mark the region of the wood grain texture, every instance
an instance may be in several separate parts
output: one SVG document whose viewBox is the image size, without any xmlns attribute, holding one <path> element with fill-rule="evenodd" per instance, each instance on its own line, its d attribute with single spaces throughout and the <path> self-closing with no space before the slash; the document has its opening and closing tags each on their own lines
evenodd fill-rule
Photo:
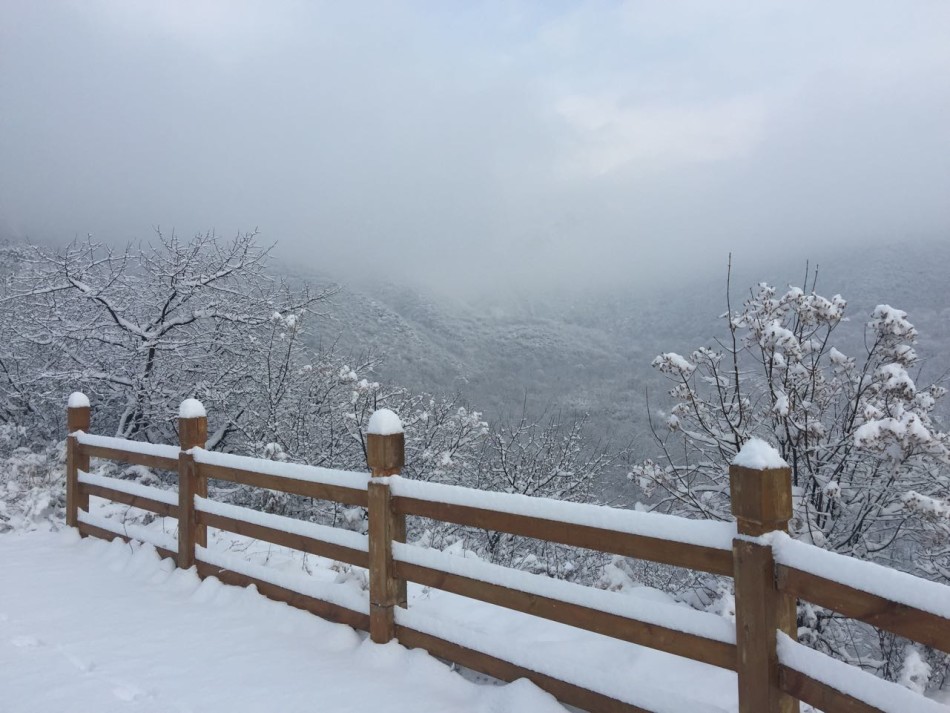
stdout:
<svg viewBox="0 0 950 713">
<path fill-rule="evenodd" d="M 737 520 L 738 529 L 741 534 L 757 537 L 776 530 L 787 531 L 788 523 L 793 515 L 790 468 L 753 469 L 735 465 L 729 467 L 730 477 L 730 487 L 731 509 Z"/>
<path fill-rule="evenodd" d="M 240 587 L 254 585 L 263 596 L 309 612 L 329 621 L 344 624 L 363 631 L 369 631 L 369 616 L 336 604 L 322 600 L 240 573 L 218 567 L 198 560 L 196 564 L 198 575 L 203 578 L 212 576 L 227 584 Z"/>
<path fill-rule="evenodd" d="M 89 406 L 82 406 L 80 407 L 67 407 L 67 434 L 82 431 L 86 433 L 90 432 L 91 420 L 91 410 Z"/>
<path fill-rule="evenodd" d="M 744 538 L 758 537 L 770 531 L 788 531 L 788 522 L 793 513 L 791 491 L 791 471 L 789 467 L 761 469 L 748 468 L 732 464 L 729 469 L 730 479 L 731 509 L 737 520 L 738 537 L 733 544 L 739 713 L 799 713 L 799 701 L 780 688 L 776 632 L 781 631 L 797 641 L 796 599 L 778 589 L 775 579 L 776 566 L 771 546 Z"/>
<path fill-rule="evenodd" d="M 615 638 L 731 670 L 736 669 L 736 646 L 695 635 L 566 602 L 412 564 L 396 561 L 395 566 L 396 576 L 421 584 Z"/>
<path fill-rule="evenodd" d="M 115 448 L 79 444 L 80 454 L 89 457 L 99 458 L 163 470 L 175 471 L 178 467 L 178 459 L 150 454 L 137 453 Z"/>
<path fill-rule="evenodd" d="M 87 495 L 99 497 L 130 506 L 150 511 L 164 517 L 178 517 L 179 507 L 163 502 L 142 496 L 134 495 L 103 486 L 79 482 L 79 489 Z"/>
<path fill-rule="evenodd" d="M 771 547 L 754 542 L 737 539 L 734 543 L 735 569 L 735 596 L 737 655 L 737 670 L 739 686 L 739 713 L 798 713 L 799 702 L 781 691 L 778 675 L 777 631 L 782 631 L 797 640 L 795 599 L 777 591 L 774 580 L 775 565 Z"/>
<path fill-rule="evenodd" d="M 369 526 L 370 630 L 371 639 L 377 643 L 386 643 L 394 638 L 394 606 L 407 607 L 407 601 L 405 580 L 401 580 L 396 576 L 392 552 L 392 543 L 398 536 L 405 540 L 405 525 L 398 526 L 396 520 L 405 516 L 397 516 L 392 509 L 390 488 L 386 483 L 370 482 L 368 486 Z"/>
<path fill-rule="evenodd" d="M 824 713 L 887 713 L 880 709 L 863 702 L 793 669 L 780 665 L 779 670 L 780 685 L 783 691 L 793 697 L 811 705 Z"/>
<path fill-rule="evenodd" d="M 562 702 L 592 713 L 653 713 L 647 710 L 593 691 L 514 664 L 504 660 L 413 629 L 396 625 L 396 636 L 403 645 L 410 648 L 422 648 L 434 656 L 457 663 L 471 669 L 508 682 L 520 679 L 527 679 Z"/>
<path fill-rule="evenodd" d="M 187 569 L 195 564 L 195 552 L 197 528 L 195 504 L 196 487 L 198 478 L 196 465 L 193 456 L 189 453 L 182 451 L 179 456 L 178 462 L 179 480 L 179 497 L 178 540 L 179 547 L 178 566 L 183 569 Z"/>
<path fill-rule="evenodd" d="M 70 527 L 76 527 L 79 523 L 78 519 L 80 491 L 80 485 L 78 479 L 78 465 L 79 445 L 76 437 L 71 435 L 67 437 L 66 460 L 66 524 Z"/>
<path fill-rule="evenodd" d="M 400 496 L 392 498 L 396 512 L 430 518 L 436 520 L 514 534 L 569 545 L 728 576 L 733 574 L 732 551 L 619 532 L 613 530 L 488 510 L 467 506 L 441 503 Z"/>
<path fill-rule="evenodd" d="M 367 464 L 374 477 L 381 477 L 399 474 L 405 461 L 404 433 L 388 434 L 389 435 L 366 434 L 366 452 Z"/>
<path fill-rule="evenodd" d="M 180 451 L 185 451 L 195 448 L 204 448 L 207 440 L 208 425 L 206 416 L 188 418 L 179 418 L 178 426 Z M 208 492 L 207 479 L 201 476 L 200 471 L 192 464 L 191 472 L 195 480 L 192 488 L 196 496 L 207 498 Z M 195 517 L 194 528 L 194 541 L 197 546 L 207 547 L 207 527 L 197 522 Z"/>
<path fill-rule="evenodd" d="M 296 495 L 363 507 L 367 507 L 368 501 L 367 491 L 364 489 L 318 483 L 279 476 L 268 475 L 247 470 L 208 464 L 198 463 L 197 465 L 200 475 L 205 478 L 264 488 Z"/>
<path fill-rule="evenodd" d="M 135 539 L 121 534 L 115 533 L 100 527 L 81 522 L 79 522 L 77 526 L 82 536 L 90 536 L 112 542 L 117 537 L 125 542 L 129 542 Z M 177 559 L 177 553 L 167 549 L 159 547 L 154 547 L 162 558 Z"/>
<path fill-rule="evenodd" d="M 78 431 L 89 432 L 91 423 L 91 409 L 87 406 L 80 407 L 67 407 L 67 452 L 66 475 L 67 504 L 66 511 L 66 521 L 68 526 L 75 527 L 78 523 L 78 511 L 83 510 L 89 511 L 89 498 L 78 486 L 78 471 L 88 472 L 90 468 L 90 461 L 89 456 L 80 450 L 78 439 L 69 435 Z"/>
<path fill-rule="evenodd" d="M 207 424 L 207 417 L 203 416 L 202 417 L 184 418 L 179 418 L 179 444 L 181 450 L 189 450 L 196 447 L 200 448 L 204 448 L 206 444 L 208 427 Z"/>
<path fill-rule="evenodd" d="M 298 550 L 317 556 L 325 557 L 365 568 L 369 566 L 369 557 L 367 552 L 327 542 L 317 539 L 215 514 L 198 511 L 196 516 L 198 524 L 234 533 L 255 539 Z"/>
<path fill-rule="evenodd" d="M 851 587 L 816 575 L 783 565 L 777 565 L 777 581 L 779 589 L 795 597 L 801 598 L 823 607 L 946 652 L 950 653 L 950 620 Z"/>
</svg>

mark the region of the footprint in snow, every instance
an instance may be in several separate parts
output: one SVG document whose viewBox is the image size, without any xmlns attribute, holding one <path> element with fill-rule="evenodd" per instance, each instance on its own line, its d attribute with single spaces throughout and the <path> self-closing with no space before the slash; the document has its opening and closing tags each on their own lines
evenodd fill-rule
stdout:
<svg viewBox="0 0 950 713">
<path fill-rule="evenodd" d="M 93 671 L 95 667 L 95 663 L 81 658 L 71 653 L 62 646 L 57 646 L 56 648 L 58 652 L 64 656 L 75 668 L 84 673 L 89 673 Z"/>
<path fill-rule="evenodd" d="M 40 640 L 32 636 L 17 636 L 10 640 L 13 646 L 20 648 L 36 647 L 41 645 Z"/>
<path fill-rule="evenodd" d="M 128 702 L 132 702 L 146 696 L 146 692 L 133 686 L 121 686 L 113 689 L 113 694 L 117 699 Z"/>
</svg>

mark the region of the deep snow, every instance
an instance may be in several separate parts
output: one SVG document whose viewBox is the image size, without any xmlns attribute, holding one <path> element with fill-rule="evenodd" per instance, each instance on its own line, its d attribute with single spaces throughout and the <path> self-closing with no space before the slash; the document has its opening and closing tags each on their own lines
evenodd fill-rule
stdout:
<svg viewBox="0 0 950 713">
<path fill-rule="evenodd" d="M 4 574 L 0 595 L 0 709 L 5 713 L 116 713 L 134 710 L 143 713 L 213 713 L 322 711 L 337 713 L 377 710 L 401 712 L 563 713 L 563 708 L 550 696 L 524 680 L 503 686 L 478 685 L 453 673 L 450 668 L 420 650 L 410 651 L 397 644 L 375 645 L 351 629 L 265 599 L 253 591 L 225 586 L 213 578 L 200 582 L 194 573 L 176 570 L 170 560 L 160 561 L 154 549 L 88 538 L 81 541 L 73 530 L 55 534 L 37 533 L 0 536 L 0 561 Z"/>
</svg>

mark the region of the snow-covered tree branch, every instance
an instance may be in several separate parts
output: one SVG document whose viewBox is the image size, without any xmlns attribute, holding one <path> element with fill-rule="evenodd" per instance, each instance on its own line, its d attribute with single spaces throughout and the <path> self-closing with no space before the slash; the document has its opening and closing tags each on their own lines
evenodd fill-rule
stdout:
<svg viewBox="0 0 950 713">
<path fill-rule="evenodd" d="M 15 317 L 12 321 L 20 351 L 42 352 L 49 366 L 34 376 L 61 394 L 64 389 L 85 388 L 118 417 L 110 426 L 120 436 L 156 439 L 166 436 L 165 427 L 177 401 L 194 395 L 214 405 L 226 406 L 232 393 L 241 390 L 256 348 L 252 336 L 270 323 L 273 315 L 302 315 L 331 294 L 331 289 L 312 294 L 308 289 L 293 289 L 267 271 L 269 249 L 260 246 L 254 233 L 240 234 L 231 240 L 222 240 L 210 232 L 186 241 L 157 232 L 157 243 L 118 251 L 90 240 L 75 242 L 58 253 L 39 248 L 20 256 L 19 270 L 8 281 L 3 303 Z"/>
<path fill-rule="evenodd" d="M 878 304 L 864 325 L 862 346 L 849 351 L 842 346 L 846 302 L 839 294 L 829 298 L 795 286 L 782 293 L 763 283 L 752 289 L 741 309 L 723 313 L 725 336 L 684 356 L 671 351 L 657 356 L 652 365 L 669 380 L 672 409 L 650 413 L 658 457 L 637 464 L 629 474 L 655 510 L 723 520 L 731 518 L 728 485 L 728 465 L 746 440 L 755 436 L 774 443 L 792 469 L 795 512 L 791 527 L 794 536 L 843 554 L 878 561 L 931 579 L 947 581 L 950 571 L 947 498 L 950 491 L 950 436 L 933 420 L 934 407 L 946 391 L 936 384 L 920 383 L 920 365 L 913 346 L 918 336 L 905 311 Z M 843 635 L 831 633 L 819 612 L 810 623 L 826 646 Z"/>
</svg>

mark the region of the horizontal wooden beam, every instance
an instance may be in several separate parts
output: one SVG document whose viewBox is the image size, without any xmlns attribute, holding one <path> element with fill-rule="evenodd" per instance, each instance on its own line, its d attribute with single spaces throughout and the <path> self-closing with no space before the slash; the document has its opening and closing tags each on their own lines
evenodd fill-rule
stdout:
<svg viewBox="0 0 950 713">
<path fill-rule="evenodd" d="M 413 564 L 395 561 L 396 577 L 568 625 L 731 670 L 736 669 L 736 646 L 699 636 L 575 604 Z"/>
<path fill-rule="evenodd" d="M 396 512 L 429 518 L 440 521 L 504 532 L 574 546 L 728 576 L 733 575 L 733 558 L 732 551 L 626 533 L 618 531 L 460 505 L 443 503 L 395 495 L 392 500 Z"/>
<path fill-rule="evenodd" d="M 198 525 L 204 525 L 281 546 L 302 551 L 309 554 L 325 557 L 365 568 L 369 567 L 369 557 L 367 552 L 309 537 L 220 515 L 200 511 L 196 512 Z"/>
<path fill-rule="evenodd" d="M 203 562 L 198 560 L 196 564 L 198 575 L 203 578 L 212 576 L 227 584 L 242 587 L 246 587 L 253 584 L 262 595 L 273 600 L 286 603 L 291 606 L 304 610 L 329 621 L 344 624 L 363 631 L 369 631 L 369 615 L 329 602 L 294 591 L 250 576 Z"/>
<path fill-rule="evenodd" d="M 103 486 L 79 481 L 80 491 L 89 495 L 103 498 L 134 507 L 150 511 L 165 517 L 178 517 L 179 510 L 178 506 L 141 496 L 131 494 Z"/>
<path fill-rule="evenodd" d="M 266 474 L 242 469 L 196 462 L 199 476 L 229 482 L 274 490 L 296 495 L 364 507 L 368 506 L 368 498 L 366 489 L 347 487 Z"/>
<path fill-rule="evenodd" d="M 898 603 L 807 572 L 779 564 L 776 568 L 777 584 L 780 590 L 797 597 L 852 618 L 860 620 L 872 625 L 945 652 L 950 652 L 950 621 L 940 616 Z"/>
<path fill-rule="evenodd" d="M 587 689 L 514 664 L 504 660 L 416 630 L 396 624 L 395 634 L 400 643 L 409 648 L 422 648 L 434 656 L 451 661 L 506 682 L 524 678 L 551 694 L 560 701 L 584 710 L 599 713 L 653 713 L 644 709 Z"/>
<path fill-rule="evenodd" d="M 830 686 L 793 669 L 779 664 L 779 682 L 782 690 L 795 698 L 804 702 L 825 713 L 887 713 L 882 710 L 850 696 Z"/>
<path fill-rule="evenodd" d="M 178 459 L 151 454 L 146 454 L 114 448 L 79 443 L 80 453 L 91 457 L 123 462 L 136 465 L 165 470 L 177 471 L 178 465 Z"/>
<path fill-rule="evenodd" d="M 109 541 L 119 538 L 125 542 L 129 542 L 136 539 L 131 537 L 110 531 L 81 521 L 77 523 L 77 528 L 82 536 L 90 536 Z M 152 545 L 162 558 L 168 558 L 177 559 L 177 553 L 170 550 Z"/>
</svg>

